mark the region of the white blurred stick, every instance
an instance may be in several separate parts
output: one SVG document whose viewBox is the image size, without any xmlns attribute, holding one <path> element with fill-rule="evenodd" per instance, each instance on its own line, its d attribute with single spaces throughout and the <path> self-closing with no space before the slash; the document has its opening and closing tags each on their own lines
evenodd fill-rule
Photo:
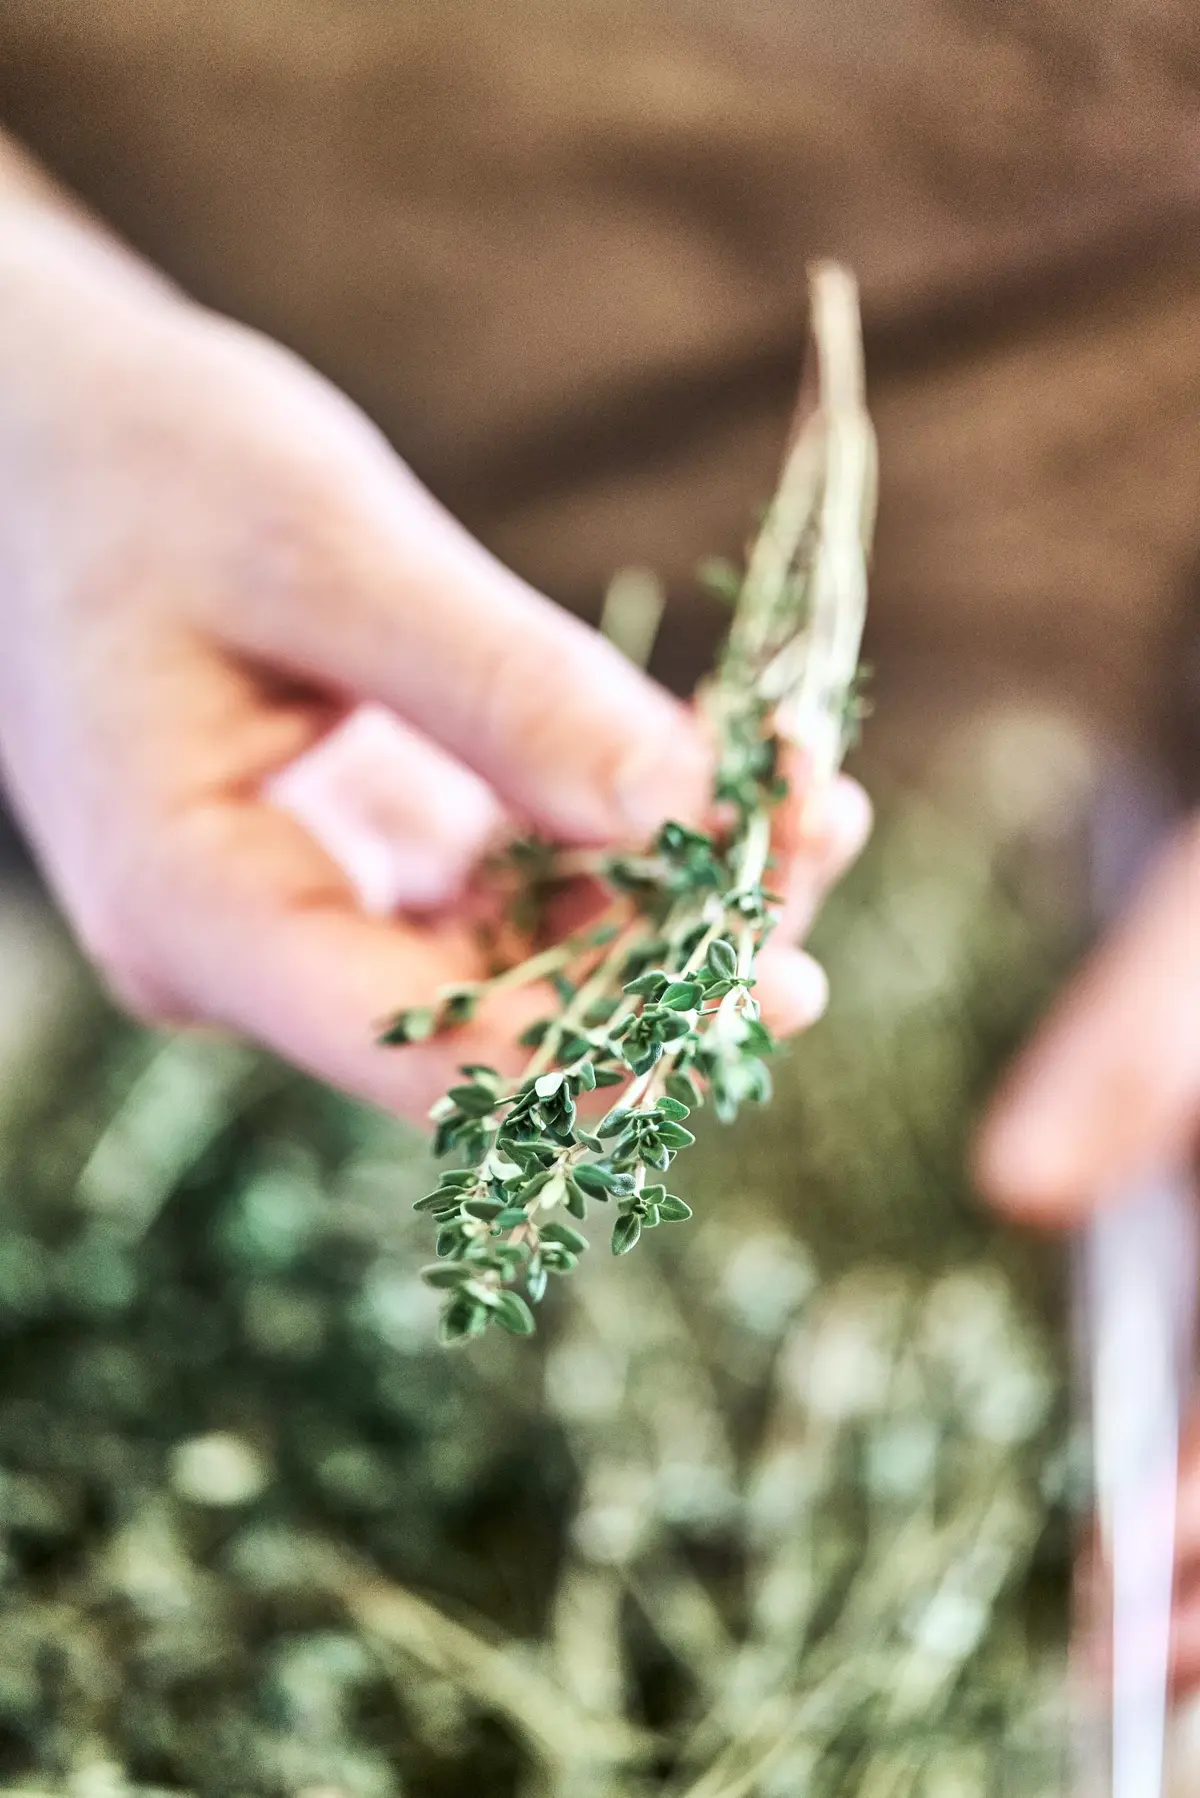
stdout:
<svg viewBox="0 0 1200 1798">
<path fill-rule="evenodd" d="M 1100 1767 L 1080 1767 L 1088 1798 L 1096 1798 L 1095 1779 L 1106 1776 L 1110 1798 L 1159 1798 L 1164 1788 L 1180 1428 L 1191 1387 L 1197 1316 L 1200 1240 L 1194 1184 L 1184 1169 L 1157 1170 L 1121 1193 L 1107 1195 L 1085 1230 L 1078 1265 L 1087 1377 L 1089 1382 L 1100 1544 L 1110 1601 L 1111 1701 Z M 1091 834 L 1093 911 L 1101 924 L 1124 902 L 1166 820 L 1152 787 L 1118 781 L 1097 803 Z"/>
</svg>

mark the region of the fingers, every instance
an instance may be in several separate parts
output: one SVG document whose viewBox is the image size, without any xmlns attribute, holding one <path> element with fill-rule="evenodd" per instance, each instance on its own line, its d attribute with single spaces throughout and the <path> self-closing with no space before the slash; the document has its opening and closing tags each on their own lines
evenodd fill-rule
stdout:
<svg viewBox="0 0 1200 1798">
<path fill-rule="evenodd" d="M 386 917 L 402 905 L 406 910 L 445 907 L 460 895 L 474 861 L 501 833 L 504 816 L 484 785 L 379 708 L 362 707 L 336 732 L 270 784 L 267 795 L 299 820 L 345 872 L 367 913 Z M 870 805 L 858 783 L 842 779 L 794 831 L 789 883 L 793 896 L 792 921 L 809 919 L 825 893 L 859 852 L 870 828 Z M 828 1004 L 829 988 L 823 968 L 781 934 L 769 944 L 760 962 L 758 991 L 768 1025 L 778 1036 L 794 1033 L 816 1023 Z M 564 929 L 577 927 L 596 908 L 586 891 L 573 892 L 580 914 L 559 919 Z"/>
<path fill-rule="evenodd" d="M 826 1010 L 829 997 L 829 982 L 821 965 L 806 952 L 784 945 L 770 943 L 759 958 L 758 984 L 754 992 L 762 1008 L 764 1022 L 775 1035 L 781 1037 L 797 1033 L 816 1023 Z"/>
<path fill-rule="evenodd" d="M 868 840 L 873 821 L 870 800 L 858 782 L 841 774 L 828 786 L 815 792 L 807 791 L 801 781 L 793 783 L 792 796 L 783 804 L 775 825 L 774 846 L 784 905 L 777 928 L 777 938 L 792 944 L 805 936 L 828 893 L 858 857 Z"/>
<path fill-rule="evenodd" d="M 1089 963 L 1006 1084 L 984 1128 L 976 1160 L 981 1184 L 999 1205 L 1038 1221 L 1065 1223 L 1075 1220 L 1101 1195 L 1149 1166 L 1168 1164 L 1189 1154 L 1200 1135 L 1200 830 L 1193 824 L 1168 852 L 1125 922 Z"/>
<path fill-rule="evenodd" d="M 160 645 L 144 680 L 96 684 L 82 759 L 46 859 L 86 947 L 129 1008 L 164 1021 L 202 1020 L 232 1027 L 335 1086 L 405 1115 L 420 1118 L 463 1060 L 516 1066 L 515 1039 L 546 995 L 528 995 L 442 1042 L 399 1051 L 375 1046 L 379 1022 L 398 1009 L 430 1001 L 440 987 L 477 977 L 481 970 L 466 907 L 456 907 L 455 919 L 392 923 L 363 915 L 362 899 L 424 905 L 454 894 L 496 816 L 495 802 L 472 777 L 408 732 L 346 722 L 323 767 L 320 724 L 244 670 L 174 639 Z M 283 766 L 278 804 L 263 797 Z"/>
<path fill-rule="evenodd" d="M 154 855 L 141 865 L 135 910 L 125 916 L 124 936 L 137 947 L 111 957 L 110 970 L 129 1001 L 178 1021 L 194 1018 L 225 1025 L 267 1046 L 319 1079 L 400 1115 L 420 1120 L 463 1063 L 482 1062 L 516 1074 L 524 1058 L 516 1040 L 527 1024 L 553 1007 L 541 988 L 499 997 L 486 1006 L 475 1023 L 428 1043 L 397 1050 L 380 1048 L 375 1040 L 381 1019 L 398 1009 L 431 1002 L 441 987 L 478 978 L 483 971 L 473 933 L 465 921 L 388 921 L 363 915 L 352 871 L 362 846 L 347 855 L 349 877 L 297 819 L 272 802 L 217 795 L 200 801 L 159 828 Z M 781 1036 L 808 1026 L 824 1011 L 829 985 L 813 958 L 781 943 L 767 946 L 758 991 L 767 1024 Z M 309 794 L 299 810 L 321 815 Z"/>
<path fill-rule="evenodd" d="M 482 971 L 470 931 L 462 925 L 396 923 L 363 917 L 348 881 L 298 823 L 270 804 L 218 798 L 174 821 L 140 884 L 139 951 L 153 969 L 168 969 L 174 1011 L 229 1027 L 264 1044 L 315 1076 L 349 1093 L 412 1119 L 422 1118 L 463 1062 L 481 1061 L 515 1073 L 523 1056 L 515 1037 L 547 1007 L 544 992 L 499 997 L 477 1022 L 430 1043 L 397 1050 L 376 1045 L 380 1020 L 399 1008 L 431 1002 L 440 987 L 477 978 Z"/>
<path fill-rule="evenodd" d="M 804 792 L 802 774 L 798 781 L 793 770 L 793 789 L 775 821 L 774 845 L 777 867 L 773 878 L 782 887 L 784 903 L 776 930 L 760 956 L 756 994 L 763 1008 L 764 1020 L 776 1035 L 785 1036 L 810 1027 L 823 1015 L 829 1000 L 829 984 L 823 969 L 812 957 L 794 946 L 806 933 L 831 887 L 840 879 L 866 844 L 872 821 L 870 802 L 860 785 L 849 777 L 840 776 L 818 795 Z"/>
<path fill-rule="evenodd" d="M 339 534 L 324 558 L 324 584 L 260 583 L 252 599 L 220 623 L 227 641 L 320 683 L 386 705 L 481 776 L 508 806 L 560 840 L 643 842 L 667 816 L 695 817 L 703 806 L 710 760 L 690 713 L 594 632 L 534 592 L 474 543 L 390 453 L 364 457 L 354 495 L 327 527 Z"/>
</svg>

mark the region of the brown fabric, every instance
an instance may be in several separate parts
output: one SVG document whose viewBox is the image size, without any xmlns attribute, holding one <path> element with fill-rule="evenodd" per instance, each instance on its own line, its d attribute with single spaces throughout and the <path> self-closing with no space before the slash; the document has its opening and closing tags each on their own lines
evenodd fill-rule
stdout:
<svg viewBox="0 0 1200 1798">
<path fill-rule="evenodd" d="M 817 252 L 849 257 L 863 281 L 884 480 L 873 632 L 881 686 L 928 663 L 942 692 L 1037 684 L 1120 725 L 1149 714 L 1162 675 L 1157 646 L 1200 541 L 1200 258 L 1200 22 L 1185 0 L 892 0 L 200 0 L 4 0 L 0 12 L 0 116 L 128 237 L 199 296 L 291 343 L 365 404 L 430 484 L 500 554 L 564 602 L 589 611 L 614 564 L 647 560 L 667 573 L 685 621 L 668 653 L 680 679 L 700 657 L 714 619 L 690 591 L 690 569 L 704 551 L 735 548 L 771 480 L 797 367 L 804 261 Z"/>
</svg>

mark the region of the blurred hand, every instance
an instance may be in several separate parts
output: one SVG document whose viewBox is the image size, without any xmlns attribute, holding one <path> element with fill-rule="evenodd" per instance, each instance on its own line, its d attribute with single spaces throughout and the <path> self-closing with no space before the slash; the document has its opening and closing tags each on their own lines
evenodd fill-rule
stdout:
<svg viewBox="0 0 1200 1798">
<path fill-rule="evenodd" d="M 1068 1226 L 1138 1173 L 1187 1161 L 1200 1147 L 1200 826 L 1194 821 L 1167 852 L 1125 921 L 1091 960 L 1013 1072 L 984 1127 L 977 1159 L 982 1184 L 999 1205 L 1030 1221 Z M 1180 1573 L 1176 1628 L 1176 1673 L 1184 1685 L 1200 1683 L 1200 1434 L 1194 1431 L 1184 1458 L 1178 1533 Z"/>
<path fill-rule="evenodd" d="M 571 843 L 643 842 L 667 815 L 702 814 L 709 760 L 691 715 L 602 641 L 499 566 L 440 509 L 353 405 L 279 346 L 194 307 L 83 228 L 32 207 L 10 222 L 0 249 L 0 753 L 10 790 L 49 878 L 86 949 L 127 1006 L 148 1018 L 229 1024 L 339 1086 L 401 1112 L 420 1113 L 460 1061 L 506 1062 L 503 1047 L 540 1001 L 517 997 L 443 1044 L 384 1051 L 372 1042 L 379 1018 L 480 972 L 464 901 L 472 866 L 510 816 Z M 869 810 L 859 788 L 844 780 L 801 815 L 798 802 L 780 821 L 793 930 L 866 837 Z M 781 941 L 765 958 L 762 1000 L 777 1028 L 796 1028 L 820 1013 L 825 985 L 817 965 Z"/>
</svg>

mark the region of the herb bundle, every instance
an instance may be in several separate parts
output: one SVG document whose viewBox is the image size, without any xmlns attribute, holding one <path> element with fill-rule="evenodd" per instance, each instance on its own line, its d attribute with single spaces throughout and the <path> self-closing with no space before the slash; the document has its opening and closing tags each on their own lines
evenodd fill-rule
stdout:
<svg viewBox="0 0 1200 1798">
<path fill-rule="evenodd" d="M 734 608 L 729 640 L 702 700 L 715 743 L 714 830 L 705 833 L 668 821 L 645 853 L 582 857 L 527 843 L 513 851 L 510 864 L 523 878 L 518 912 L 537 914 L 556 884 L 582 871 L 600 880 L 607 902 L 594 924 L 483 981 L 443 992 L 436 1007 L 408 1009 L 392 1020 L 381 1040 L 404 1045 L 467 1021 L 489 993 L 549 980 L 559 1007 L 522 1037 L 532 1057 L 512 1084 L 488 1066 L 470 1065 L 433 1110 L 435 1152 L 462 1162 L 416 1204 L 435 1221 L 438 1259 L 423 1276 L 446 1294 L 440 1333 L 447 1343 L 475 1337 L 493 1322 L 516 1335 L 529 1335 L 550 1275 L 570 1273 L 589 1244 L 578 1227 L 594 1202 L 611 1206 L 613 1254 L 632 1250 L 644 1230 L 692 1215 L 665 1180 L 676 1154 L 695 1141 L 686 1120 L 709 1097 L 720 1120 L 732 1121 L 743 1102 L 769 1099 L 771 1039 L 754 996 L 756 962 L 780 903 L 768 888 L 772 811 L 784 795 L 783 746 L 796 746 L 815 785 L 830 779 L 858 720 L 858 652 L 866 604 L 866 559 L 874 519 L 875 447 L 865 404 L 856 286 L 844 269 L 824 263 L 811 276 L 811 349 L 796 425 L 779 484 L 741 578 L 729 582 Z M 592 1130 L 581 1121 L 580 1100 L 604 1087 L 623 1088 L 618 1103 Z"/>
</svg>

